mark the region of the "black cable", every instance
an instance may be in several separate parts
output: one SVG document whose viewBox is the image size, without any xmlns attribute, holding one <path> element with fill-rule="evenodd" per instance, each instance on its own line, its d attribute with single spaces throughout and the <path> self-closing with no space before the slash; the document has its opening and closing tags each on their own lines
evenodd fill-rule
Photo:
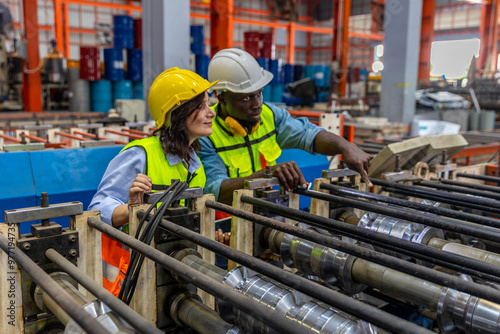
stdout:
<svg viewBox="0 0 500 334">
<path fill-rule="evenodd" d="M 147 209 L 148 214 L 152 209 L 157 207 L 159 202 L 162 202 L 146 226 L 144 226 L 145 218 L 141 219 L 139 225 L 137 232 L 136 230 L 135 238 L 148 245 L 150 244 L 159 225 L 168 208 L 173 202 L 177 201 L 183 192 L 188 188 L 189 184 L 196 175 L 188 173 L 187 182 L 183 182 L 176 180 L 170 185 L 162 196 Z M 128 268 L 118 297 L 129 305 L 135 290 L 141 268 L 145 258 L 144 256 L 134 251 L 132 251 Z"/>
</svg>

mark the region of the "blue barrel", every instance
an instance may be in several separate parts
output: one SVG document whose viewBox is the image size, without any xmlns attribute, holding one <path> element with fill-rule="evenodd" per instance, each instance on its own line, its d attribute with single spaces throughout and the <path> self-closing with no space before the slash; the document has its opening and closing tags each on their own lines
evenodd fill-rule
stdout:
<svg viewBox="0 0 500 334">
<path fill-rule="evenodd" d="M 310 79 L 315 80 L 315 65 L 308 65 L 304 66 L 304 77 L 307 78 L 312 78 Z"/>
<path fill-rule="evenodd" d="M 270 60 L 269 58 L 256 58 L 257 61 L 260 66 L 266 70 L 269 70 L 269 66 Z"/>
<path fill-rule="evenodd" d="M 330 87 L 330 83 L 331 69 L 329 66 L 323 66 L 324 80 L 324 87 Z"/>
<path fill-rule="evenodd" d="M 134 44 L 134 31 L 133 29 L 134 25 L 133 18 L 129 16 L 123 15 L 115 15 L 113 18 L 114 47 L 114 48 L 121 49 L 121 48 L 132 49 Z"/>
<path fill-rule="evenodd" d="M 303 78 L 304 78 L 304 66 L 302 65 L 295 65 L 294 68 L 294 81 L 297 81 Z"/>
<path fill-rule="evenodd" d="M 104 76 L 106 80 L 117 81 L 124 80 L 124 69 L 123 56 L 122 49 L 110 48 L 104 50 L 104 66 L 105 74 Z"/>
<path fill-rule="evenodd" d="M 264 102 L 268 102 L 271 101 L 272 95 L 272 89 L 270 84 L 269 84 L 264 87 L 262 92 L 263 100 Z"/>
<path fill-rule="evenodd" d="M 321 65 L 316 65 L 314 68 L 314 76 L 315 86 L 318 87 L 325 87 L 325 66 Z"/>
<path fill-rule="evenodd" d="M 117 81 L 113 82 L 112 87 L 113 100 L 124 99 L 133 99 L 133 93 L 132 82 L 129 80 L 120 80 L 122 81 Z"/>
<path fill-rule="evenodd" d="M 196 73 L 206 79 L 208 78 L 208 67 L 210 60 L 210 56 L 206 55 L 196 55 L 195 65 L 196 67 Z"/>
<path fill-rule="evenodd" d="M 144 100 L 144 85 L 142 81 L 137 81 L 139 82 L 133 82 L 132 84 L 133 94 L 133 98 L 135 99 L 139 99 Z"/>
<path fill-rule="evenodd" d="M 143 81 L 143 75 L 142 50 L 138 49 L 129 49 L 127 52 L 127 78 L 132 81 Z"/>
<path fill-rule="evenodd" d="M 98 81 L 89 81 L 90 87 L 90 107 L 91 111 L 102 112 L 107 112 L 113 107 L 112 98 L 112 86 L 111 81 L 107 80 L 102 80 Z"/>
<path fill-rule="evenodd" d="M 271 59 L 269 63 L 269 70 L 273 75 L 274 76 L 271 82 L 271 84 L 282 84 L 284 81 L 284 76 L 282 60 L 280 59 Z"/>
<path fill-rule="evenodd" d="M 285 85 L 283 84 L 272 84 L 271 87 L 271 101 L 274 102 L 282 102 L 282 97 Z"/>
<path fill-rule="evenodd" d="M 192 25 L 191 27 L 190 25 L 191 47 L 191 52 L 196 55 L 203 55 L 204 53 L 204 26 L 202 25 Z"/>
<path fill-rule="evenodd" d="M 294 82 L 294 65 L 292 64 L 285 64 L 284 67 L 284 83 L 287 84 Z"/>
</svg>

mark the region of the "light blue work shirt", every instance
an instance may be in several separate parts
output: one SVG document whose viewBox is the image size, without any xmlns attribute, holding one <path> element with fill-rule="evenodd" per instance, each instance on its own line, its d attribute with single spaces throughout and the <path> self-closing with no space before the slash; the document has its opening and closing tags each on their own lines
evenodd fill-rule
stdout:
<svg viewBox="0 0 500 334">
<path fill-rule="evenodd" d="M 301 149 L 310 153 L 314 153 L 314 140 L 317 134 L 324 129 L 313 124 L 305 117 L 297 118 L 293 119 L 287 110 L 279 108 L 272 104 L 265 103 L 274 113 L 277 133 L 276 140 L 281 149 L 289 149 L 296 148 Z M 218 200 L 221 182 L 229 178 L 227 169 L 221 157 L 217 154 L 214 145 L 207 136 L 199 139 L 201 146 L 201 150 L 197 153 L 204 167 L 207 180 L 203 193 L 213 193 Z"/>
<path fill-rule="evenodd" d="M 136 176 L 140 173 L 144 174 L 146 163 L 146 153 L 141 147 L 133 146 L 121 152 L 110 161 L 97 190 L 89 206 L 88 210 L 101 210 L 101 221 L 111 225 L 112 214 L 116 207 L 123 204 L 128 203 L 129 195 L 129 189 Z M 194 173 L 200 167 L 200 163 L 193 149 L 190 153 L 190 164 L 188 170 L 190 173 Z M 169 164 L 173 166 L 179 163 L 185 163 L 183 159 L 176 155 L 165 154 Z"/>
</svg>

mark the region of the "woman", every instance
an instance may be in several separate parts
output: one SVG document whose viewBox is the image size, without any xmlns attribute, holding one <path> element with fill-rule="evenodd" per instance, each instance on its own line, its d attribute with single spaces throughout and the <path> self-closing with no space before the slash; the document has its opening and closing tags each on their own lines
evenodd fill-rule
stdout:
<svg viewBox="0 0 500 334">
<path fill-rule="evenodd" d="M 204 170 L 195 152 L 199 145 L 197 139 L 212 134 L 212 120 L 215 114 L 208 106 L 208 95 L 206 90 L 217 82 L 210 83 L 194 72 L 176 68 L 172 68 L 160 74 L 153 83 L 150 89 L 148 100 L 149 109 L 157 128 L 151 137 L 131 142 L 110 162 L 88 210 L 101 210 L 101 220 L 117 228 L 128 222 L 130 205 L 143 203 L 144 193 L 161 189 L 171 184 L 171 179 L 190 180 L 190 187 L 204 187 L 206 179 Z M 121 244 L 103 235 L 103 286 L 117 296 L 120 288 L 120 280 L 125 272 L 129 257 L 129 252 L 120 246 Z"/>
</svg>

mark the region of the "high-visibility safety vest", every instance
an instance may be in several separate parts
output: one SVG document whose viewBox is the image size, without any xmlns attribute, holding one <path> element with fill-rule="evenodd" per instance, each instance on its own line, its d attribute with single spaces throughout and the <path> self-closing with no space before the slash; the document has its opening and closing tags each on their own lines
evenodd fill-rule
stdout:
<svg viewBox="0 0 500 334">
<path fill-rule="evenodd" d="M 137 140 L 130 143 L 121 150 L 123 151 L 134 146 L 141 147 L 146 152 L 146 166 L 144 174 L 148 175 L 151 178 L 153 191 L 165 190 L 172 180 L 186 181 L 189 173 L 187 169 L 183 163 L 179 163 L 173 166 L 170 165 L 161 146 L 159 139 L 155 135 L 148 138 Z M 119 242 L 103 234 L 102 235 L 103 282 L 103 287 L 116 296 L 118 295 L 127 270 L 130 258 L 130 253 L 128 249 Z M 206 176 L 202 165 L 196 171 L 196 175 L 189 184 L 190 187 L 204 187 L 206 182 Z"/>
<path fill-rule="evenodd" d="M 213 131 L 209 138 L 213 144 L 216 151 L 223 160 L 228 172 L 229 177 L 233 178 L 248 176 L 268 166 L 272 166 L 276 164 L 276 160 L 281 154 L 281 149 L 276 140 L 276 129 L 274 116 L 273 112 L 267 105 L 263 104 L 261 115 L 261 124 L 253 134 L 248 134 L 244 137 L 240 136 L 236 136 L 231 133 L 222 119 L 216 115 L 212 128 Z M 217 114 L 218 104 L 211 107 Z"/>
</svg>

